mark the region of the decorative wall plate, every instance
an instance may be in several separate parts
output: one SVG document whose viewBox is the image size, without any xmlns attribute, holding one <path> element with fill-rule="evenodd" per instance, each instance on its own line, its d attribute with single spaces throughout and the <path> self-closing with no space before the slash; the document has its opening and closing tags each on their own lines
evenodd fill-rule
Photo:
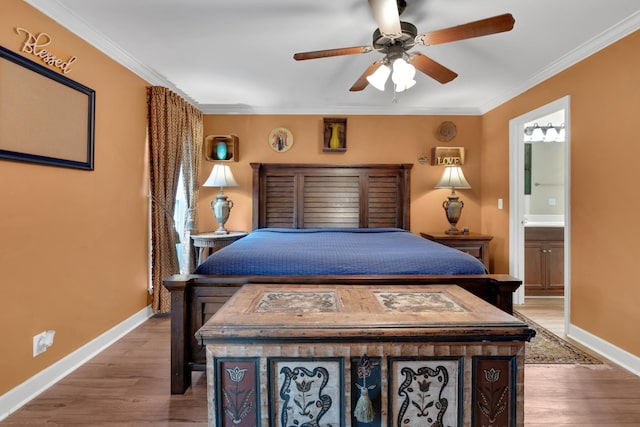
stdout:
<svg viewBox="0 0 640 427">
<path fill-rule="evenodd" d="M 269 145 L 274 151 L 279 152 L 284 152 L 288 150 L 292 147 L 293 143 L 293 136 L 290 130 L 280 127 L 279 128 L 275 128 L 270 132 L 268 141 Z"/>
<path fill-rule="evenodd" d="M 438 140 L 445 142 L 451 141 L 457 134 L 457 130 L 456 126 L 453 122 L 449 121 L 443 121 L 439 126 L 436 132 L 436 136 Z"/>
</svg>

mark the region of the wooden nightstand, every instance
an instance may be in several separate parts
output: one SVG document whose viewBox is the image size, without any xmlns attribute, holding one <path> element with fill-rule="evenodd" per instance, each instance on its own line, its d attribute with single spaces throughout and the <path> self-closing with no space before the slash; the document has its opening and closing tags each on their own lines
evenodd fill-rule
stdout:
<svg viewBox="0 0 640 427">
<path fill-rule="evenodd" d="M 420 235 L 425 238 L 445 245 L 462 251 L 471 255 L 482 261 L 489 272 L 489 242 L 492 240 L 493 236 L 479 234 L 479 233 L 470 232 L 466 234 L 459 234 L 431 233 L 421 232 Z"/>
<path fill-rule="evenodd" d="M 248 235 L 248 232 L 240 231 L 229 231 L 229 234 L 218 234 L 214 232 L 209 232 L 192 235 L 190 236 L 193 241 L 194 247 L 198 248 L 198 266 L 211 254 Z"/>
</svg>

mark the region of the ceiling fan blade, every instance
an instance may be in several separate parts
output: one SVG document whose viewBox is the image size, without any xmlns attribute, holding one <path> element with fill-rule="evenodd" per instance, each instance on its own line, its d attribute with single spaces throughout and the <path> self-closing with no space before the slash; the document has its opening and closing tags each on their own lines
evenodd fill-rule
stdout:
<svg viewBox="0 0 640 427">
<path fill-rule="evenodd" d="M 350 89 L 350 91 L 360 91 L 366 88 L 369 83 L 368 82 L 367 77 L 372 74 L 383 64 L 382 60 L 372 63 L 358 79 L 353 85 Z"/>
<path fill-rule="evenodd" d="M 402 32 L 399 16 L 397 0 L 369 0 L 369 4 L 376 22 L 381 33 L 387 35 L 400 35 Z"/>
<path fill-rule="evenodd" d="M 412 53 L 409 58 L 409 62 L 418 70 L 443 84 L 448 82 L 456 78 L 458 74 L 420 53 Z"/>
<path fill-rule="evenodd" d="M 358 47 L 353 47 L 333 49 L 329 49 L 325 50 L 296 53 L 294 55 L 294 60 L 304 60 L 337 56 L 367 53 L 371 52 L 374 48 L 371 46 L 356 46 Z"/>
<path fill-rule="evenodd" d="M 515 20 L 511 14 L 504 14 L 448 28 L 426 33 L 418 34 L 415 38 L 416 43 L 427 46 L 451 42 L 503 32 L 509 31 L 514 27 Z"/>
</svg>

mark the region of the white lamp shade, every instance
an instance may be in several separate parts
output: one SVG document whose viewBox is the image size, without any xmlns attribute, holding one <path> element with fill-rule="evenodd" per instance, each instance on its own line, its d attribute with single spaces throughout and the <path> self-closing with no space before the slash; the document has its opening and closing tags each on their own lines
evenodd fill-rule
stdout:
<svg viewBox="0 0 640 427">
<path fill-rule="evenodd" d="M 234 187 L 238 186 L 229 166 L 220 164 L 215 164 L 213 168 L 211 173 L 203 185 L 203 186 L 208 187 Z"/>
<path fill-rule="evenodd" d="M 457 166 L 446 166 L 442 176 L 435 188 L 470 189 L 471 187 L 465 178 L 461 168 Z"/>
<path fill-rule="evenodd" d="M 390 68 L 383 64 L 373 73 L 365 78 L 372 86 L 381 91 L 384 91 L 386 82 L 391 72 Z"/>
</svg>

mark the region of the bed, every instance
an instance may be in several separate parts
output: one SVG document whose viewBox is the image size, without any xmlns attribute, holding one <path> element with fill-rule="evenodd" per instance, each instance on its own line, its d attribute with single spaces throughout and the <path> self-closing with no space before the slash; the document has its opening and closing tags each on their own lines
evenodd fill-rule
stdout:
<svg viewBox="0 0 640 427">
<path fill-rule="evenodd" d="M 471 256 L 410 233 L 410 164 L 329 165 L 319 164 L 275 164 L 253 163 L 253 232 L 210 256 L 193 274 L 172 276 L 164 280 L 164 284 L 171 294 L 171 393 L 182 395 L 190 385 L 192 370 L 205 370 L 205 349 L 195 338 L 195 332 L 243 285 L 248 283 L 281 284 L 417 285 L 424 284 L 456 284 L 508 313 L 512 314 L 512 294 L 522 282 L 508 275 L 488 275 L 483 264 Z"/>
<path fill-rule="evenodd" d="M 356 275 L 424 274 L 487 274 L 485 266 L 480 260 L 466 253 L 423 238 L 406 230 L 398 228 L 316 228 L 306 229 L 264 228 L 253 231 L 250 235 L 215 253 L 195 269 L 194 274 L 253 275 L 275 275 L 279 276 L 302 275 Z"/>
</svg>

